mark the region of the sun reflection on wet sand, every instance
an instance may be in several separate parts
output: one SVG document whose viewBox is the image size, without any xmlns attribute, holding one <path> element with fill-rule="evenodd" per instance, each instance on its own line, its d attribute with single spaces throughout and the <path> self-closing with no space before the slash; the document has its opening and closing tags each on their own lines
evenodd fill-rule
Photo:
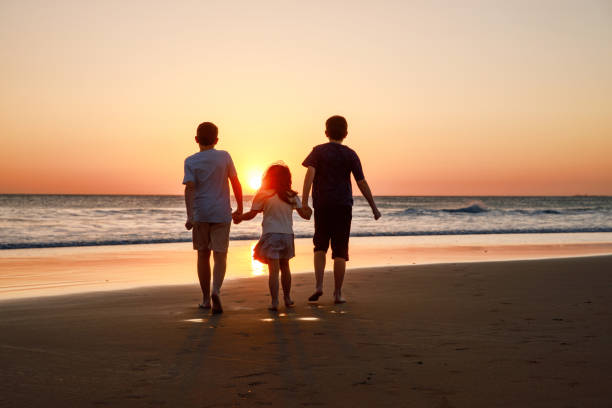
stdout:
<svg viewBox="0 0 612 408">
<path fill-rule="evenodd" d="M 260 321 L 265 322 L 271 322 L 276 321 L 281 319 L 279 318 L 287 317 L 287 315 L 282 313 L 278 315 L 278 318 L 265 318 L 259 319 Z M 321 319 L 317 317 L 296 317 L 295 320 L 306 321 L 318 321 Z"/>
<path fill-rule="evenodd" d="M 192 319 L 187 319 L 181 320 L 182 322 L 197 323 L 209 323 L 209 321 L 208 319 L 198 318 L 194 318 Z M 215 329 L 217 328 L 217 326 L 213 324 L 209 324 L 208 328 Z"/>
<path fill-rule="evenodd" d="M 251 258 L 251 265 L 252 273 L 251 271 L 252 276 L 260 276 L 265 274 L 266 272 L 266 265 L 260 262 L 253 258 Z M 250 252 L 252 255 L 255 246 L 257 242 L 255 242 L 251 244 L 250 248 Z"/>
</svg>

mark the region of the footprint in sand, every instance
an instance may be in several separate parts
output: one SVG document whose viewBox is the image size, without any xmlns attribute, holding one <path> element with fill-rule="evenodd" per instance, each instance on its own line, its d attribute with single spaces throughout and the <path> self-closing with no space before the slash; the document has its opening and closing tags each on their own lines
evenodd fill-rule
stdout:
<svg viewBox="0 0 612 408">
<path fill-rule="evenodd" d="M 269 374 L 269 372 L 254 372 L 256 373 L 252 373 L 230 377 L 233 379 L 245 378 Z"/>
<path fill-rule="evenodd" d="M 252 396 L 253 396 L 253 394 L 252 390 L 249 390 L 245 393 L 238 392 L 237 395 L 242 399 L 246 399 Z"/>
</svg>

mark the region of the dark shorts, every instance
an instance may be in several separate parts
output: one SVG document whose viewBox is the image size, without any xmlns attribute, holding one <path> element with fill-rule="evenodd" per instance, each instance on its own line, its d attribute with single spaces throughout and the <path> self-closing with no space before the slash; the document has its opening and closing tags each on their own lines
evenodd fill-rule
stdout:
<svg viewBox="0 0 612 408">
<path fill-rule="evenodd" d="M 352 206 L 330 206 L 328 207 L 315 208 L 314 213 L 315 231 L 313 239 L 314 247 L 314 251 L 323 251 L 327 252 L 331 240 L 332 254 L 332 258 L 342 258 L 348 261 L 349 259 L 348 248 L 352 215 Z"/>
</svg>

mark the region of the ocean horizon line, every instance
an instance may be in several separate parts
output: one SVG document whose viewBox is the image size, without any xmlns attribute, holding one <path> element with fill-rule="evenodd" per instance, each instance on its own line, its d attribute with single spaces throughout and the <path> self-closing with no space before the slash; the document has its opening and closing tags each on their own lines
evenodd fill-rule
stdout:
<svg viewBox="0 0 612 408">
<path fill-rule="evenodd" d="M 424 197 L 431 198 L 439 197 L 448 198 L 452 197 L 457 198 L 472 198 L 489 197 L 510 198 L 531 197 L 536 198 L 540 197 L 557 198 L 585 197 L 594 198 L 611 198 L 612 194 L 576 194 L 558 195 L 554 194 L 550 195 L 526 194 L 511 194 L 507 195 L 499 194 L 482 195 L 484 194 L 467 195 L 463 194 L 459 195 L 451 195 L 441 194 L 437 195 L 419 194 L 409 195 L 411 194 L 402 194 L 394 195 L 382 194 L 376 195 L 375 193 L 374 197 L 386 198 L 397 197 L 413 197 L 420 198 Z M 183 197 L 183 193 L 175 194 L 138 194 L 116 193 L 0 193 L 0 196 L 46 196 L 59 197 L 63 196 L 84 197 Z M 253 192 L 248 194 L 243 194 L 243 197 L 251 197 L 255 195 Z M 364 197 L 361 195 L 353 195 L 354 198 Z M 233 194 L 230 197 L 235 198 Z"/>
</svg>

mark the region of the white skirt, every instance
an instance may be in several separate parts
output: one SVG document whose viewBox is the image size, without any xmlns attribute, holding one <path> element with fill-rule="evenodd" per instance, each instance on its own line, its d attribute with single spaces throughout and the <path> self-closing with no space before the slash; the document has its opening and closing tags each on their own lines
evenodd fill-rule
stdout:
<svg viewBox="0 0 612 408">
<path fill-rule="evenodd" d="M 254 248 L 253 255 L 254 259 L 266 264 L 273 259 L 292 259 L 295 255 L 294 238 L 294 234 L 278 233 L 265 233 L 260 239 Z"/>
</svg>

